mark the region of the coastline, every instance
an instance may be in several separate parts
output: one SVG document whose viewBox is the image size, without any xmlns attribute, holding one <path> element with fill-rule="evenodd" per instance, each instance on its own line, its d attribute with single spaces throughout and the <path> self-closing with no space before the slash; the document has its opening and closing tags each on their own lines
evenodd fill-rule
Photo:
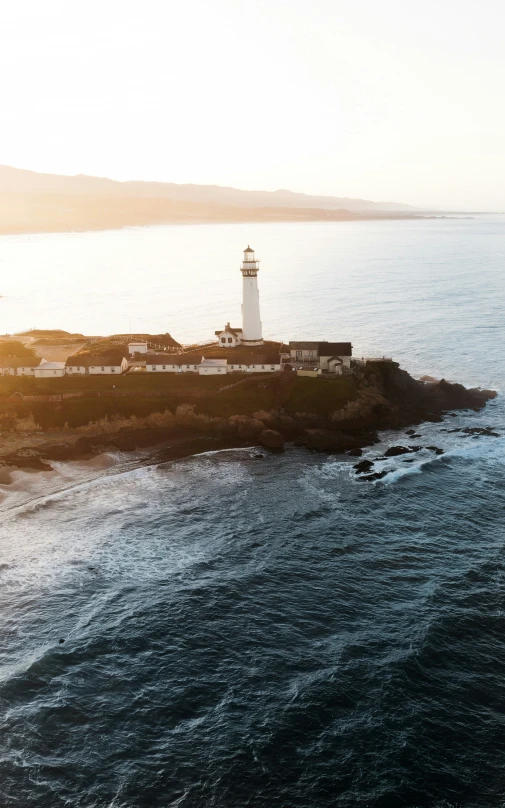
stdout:
<svg viewBox="0 0 505 808">
<path fill-rule="evenodd" d="M 444 381 L 417 381 L 394 363 L 377 362 L 375 368 L 353 379 L 354 393 L 338 410 L 334 409 L 338 388 L 337 384 L 325 411 L 288 413 L 281 407 L 274 410 L 212 416 L 195 411 L 195 404 L 181 404 L 174 411 L 155 412 L 143 419 L 135 418 L 92 423 L 84 427 L 4 433 L 0 451 L 0 484 L 9 485 L 12 471 L 53 472 L 53 462 L 87 461 L 107 452 L 131 452 L 150 448 L 149 463 L 161 463 L 193 456 L 204 452 L 238 448 L 261 447 L 262 451 L 283 451 L 286 441 L 308 450 L 332 454 L 344 454 L 359 457 L 364 449 L 379 442 L 378 431 L 413 428 L 424 422 L 442 422 L 448 413 L 460 411 L 480 411 L 498 394 L 491 390 L 470 389 Z M 307 380 L 316 392 L 322 391 L 320 380 Z M 228 400 L 222 392 L 218 399 L 225 413 Z M 490 434 L 486 427 L 477 427 L 475 433 Z M 271 379 L 271 384 L 283 385 L 282 373 L 277 380 Z M 285 380 L 289 387 L 292 378 L 290 373 Z M 398 447 L 401 451 L 410 452 L 413 448 Z M 415 437 L 416 429 L 409 431 Z"/>
<path fill-rule="evenodd" d="M 418 211 L 412 212 L 349 211 L 345 210 L 289 208 L 218 208 L 186 212 L 170 206 L 165 210 L 166 205 L 159 206 L 157 199 L 153 210 L 145 210 L 143 206 L 124 207 L 120 205 L 116 211 L 117 199 L 99 199 L 96 206 L 82 208 L 81 200 L 63 200 L 56 208 L 51 201 L 44 199 L 22 214 L 17 215 L 15 206 L 7 209 L 12 211 L 10 218 L 5 217 L 0 225 L 0 236 L 10 236 L 96 232 L 173 225 L 288 223 L 326 223 L 378 221 L 416 221 L 436 219 L 460 219 L 459 215 Z M 464 214 L 464 218 L 473 218 L 473 215 Z"/>
<path fill-rule="evenodd" d="M 121 222 L 86 223 L 63 226 L 59 223 L 50 226 L 40 225 L 27 228 L 25 224 L 19 227 L 4 227 L 0 225 L 0 237 L 54 234 L 75 234 L 125 230 L 141 228 L 171 226 L 191 226 L 225 224 L 249 224 L 268 223 L 272 224 L 293 223 L 336 223 L 382 221 L 422 221 L 438 219 L 442 220 L 455 219 L 474 219 L 473 215 L 447 215 L 425 214 L 414 215 L 404 214 L 352 214 L 348 216 L 317 216 L 257 218 L 253 216 L 241 218 L 226 217 L 220 218 L 193 218 Z"/>
</svg>

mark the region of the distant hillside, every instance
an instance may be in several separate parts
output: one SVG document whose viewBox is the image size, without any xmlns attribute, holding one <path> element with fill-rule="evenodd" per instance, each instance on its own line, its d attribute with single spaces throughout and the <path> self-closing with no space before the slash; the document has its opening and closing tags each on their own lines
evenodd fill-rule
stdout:
<svg viewBox="0 0 505 808">
<path fill-rule="evenodd" d="M 154 224 L 212 222 L 323 221 L 336 221 L 366 218 L 409 218 L 418 215 L 414 209 L 406 205 L 327 196 L 314 196 L 283 190 L 273 192 L 261 191 L 245 191 L 226 187 L 133 181 L 123 182 L 83 175 L 71 176 L 44 174 L 0 165 L 0 234 L 97 230 Z"/>
<path fill-rule="evenodd" d="M 395 212 L 400 211 L 415 211 L 412 207 L 401 203 L 375 202 L 369 200 L 323 196 L 314 196 L 287 190 L 267 191 L 248 191 L 218 186 L 136 181 L 119 182 L 114 180 L 83 175 L 71 176 L 45 174 L 7 166 L 0 166 L 0 192 L 10 192 L 28 194 L 60 194 L 133 197 L 155 199 L 168 199 L 176 202 L 195 203 L 246 208 L 277 207 L 313 208 L 334 210 Z"/>
</svg>

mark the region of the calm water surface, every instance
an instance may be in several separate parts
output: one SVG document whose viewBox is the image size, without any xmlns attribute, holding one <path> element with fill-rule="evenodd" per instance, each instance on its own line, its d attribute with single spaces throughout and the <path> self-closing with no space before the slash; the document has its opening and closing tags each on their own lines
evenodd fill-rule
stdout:
<svg viewBox="0 0 505 808">
<path fill-rule="evenodd" d="M 297 808 L 418 806 L 436 808 L 503 806 L 505 792 L 505 438 L 476 438 L 445 431 L 455 426 L 490 425 L 505 436 L 505 409 L 501 396 L 482 413 L 461 413 L 444 423 L 422 426 L 420 444 L 442 446 L 444 455 L 421 451 L 410 464 L 402 456 L 386 462 L 391 474 L 374 484 L 357 483 L 350 459 L 308 454 L 299 449 L 257 459 L 254 451 L 224 451 L 158 467 L 133 465 L 123 456 L 111 457 L 108 469 L 62 463 L 53 475 L 17 475 L 13 486 L 0 485 L 0 805 L 135 808 L 142 806 Z M 181 340 L 205 340 L 222 322 L 240 316 L 240 252 L 249 241 L 263 260 L 260 278 L 264 327 L 269 336 L 351 339 L 357 353 L 391 354 L 412 370 L 502 389 L 505 376 L 504 340 L 505 250 L 503 217 L 470 220 L 348 224 L 164 227 L 103 233 L 0 238 L 1 331 L 46 325 L 98 333 L 127 330 L 128 317 L 139 318 L 135 330 L 168 330 Z M 370 457 L 405 438 L 389 432 Z"/>
</svg>

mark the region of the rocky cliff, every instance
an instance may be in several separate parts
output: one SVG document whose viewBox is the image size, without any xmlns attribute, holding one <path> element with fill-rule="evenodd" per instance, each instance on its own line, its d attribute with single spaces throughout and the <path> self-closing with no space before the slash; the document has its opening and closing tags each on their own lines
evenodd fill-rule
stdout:
<svg viewBox="0 0 505 808">
<path fill-rule="evenodd" d="M 111 448 L 130 451 L 136 448 L 166 444 L 159 458 L 167 460 L 192 454 L 212 448 L 235 446 L 262 445 L 273 451 L 280 451 L 287 440 L 317 451 L 359 453 L 362 448 L 377 441 L 377 431 L 414 425 L 427 421 L 440 421 L 448 411 L 459 409 L 479 410 L 497 394 L 492 390 L 470 389 L 444 381 L 417 381 L 393 362 L 382 361 L 356 367 L 350 376 L 320 379 L 298 378 L 293 372 L 244 379 L 212 391 L 205 388 L 205 380 L 201 380 L 200 387 L 179 391 L 177 398 L 167 396 L 149 399 L 150 414 L 137 417 L 138 397 L 131 399 L 132 414 L 127 417 L 117 414 L 118 401 L 124 414 L 125 398 L 98 398 L 106 409 L 99 421 L 86 422 L 86 412 L 93 412 L 95 399 L 83 397 L 59 402 L 57 412 L 50 411 L 51 418 L 58 417 L 65 429 L 41 429 L 38 422 L 49 413 L 48 405 L 16 398 L 13 406 L 22 408 L 23 417 L 11 421 L 0 451 L 0 460 L 4 465 L 49 470 L 51 461 L 88 457 Z M 69 429 L 67 418 L 77 412 L 82 426 Z M 24 424 L 29 426 L 23 434 Z"/>
</svg>

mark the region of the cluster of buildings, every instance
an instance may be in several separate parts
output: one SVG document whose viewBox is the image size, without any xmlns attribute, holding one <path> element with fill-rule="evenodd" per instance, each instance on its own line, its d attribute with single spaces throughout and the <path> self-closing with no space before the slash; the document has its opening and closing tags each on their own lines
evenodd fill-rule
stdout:
<svg viewBox="0 0 505 808">
<path fill-rule="evenodd" d="M 291 341 L 288 346 L 263 340 L 257 277 L 260 265 L 252 248 L 247 246 L 240 269 L 242 276 L 242 327 L 232 327 L 229 322 L 223 328 L 215 331 L 213 344 L 197 349 L 185 349 L 173 340 L 163 351 L 156 350 L 146 341 L 125 343 L 103 353 L 81 352 L 68 357 L 66 362 L 55 362 L 42 359 L 38 365 L 28 366 L 23 358 L 7 357 L 0 365 L 0 374 L 52 378 L 67 375 L 119 375 L 129 372 L 166 373 L 196 373 L 200 375 L 222 375 L 230 373 L 272 373 L 286 369 L 296 370 L 300 375 L 314 376 L 331 374 L 339 375 L 351 369 L 352 347 L 351 342 Z"/>
</svg>

